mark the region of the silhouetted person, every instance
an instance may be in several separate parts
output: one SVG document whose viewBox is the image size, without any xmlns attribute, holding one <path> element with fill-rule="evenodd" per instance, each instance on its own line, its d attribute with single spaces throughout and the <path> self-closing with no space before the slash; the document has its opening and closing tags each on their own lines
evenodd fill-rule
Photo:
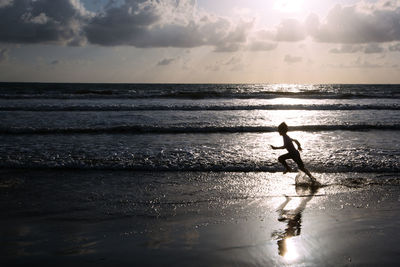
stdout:
<svg viewBox="0 0 400 267">
<path fill-rule="evenodd" d="M 282 123 L 278 126 L 278 130 L 279 134 L 283 137 L 284 145 L 280 147 L 278 147 L 271 145 L 271 148 L 275 150 L 276 149 L 285 149 L 289 152 L 288 153 L 280 156 L 277 160 L 285 166 L 284 174 L 291 171 L 291 169 L 288 165 L 286 161 L 287 159 L 291 159 L 295 161 L 297 164 L 300 170 L 301 170 L 305 173 L 311 178 L 314 183 L 315 179 L 312 175 L 305 167 L 300 155 L 299 151 L 303 151 L 302 150 L 300 143 L 295 139 L 290 138 L 287 134 L 288 130 L 288 127 L 285 122 Z M 298 151 L 293 144 L 293 142 L 295 142 L 298 148 Z"/>
</svg>

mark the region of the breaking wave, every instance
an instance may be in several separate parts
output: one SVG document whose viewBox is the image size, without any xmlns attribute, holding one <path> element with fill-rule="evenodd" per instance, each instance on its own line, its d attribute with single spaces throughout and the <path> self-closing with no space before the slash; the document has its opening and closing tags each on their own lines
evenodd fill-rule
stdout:
<svg viewBox="0 0 400 267">
<path fill-rule="evenodd" d="M 125 105 L 93 106 L 53 106 L 49 105 L 31 106 L 0 106 L 0 111 L 31 111 L 35 112 L 62 111 L 165 111 L 208 111 L 253 110 L 400 110 L 400 105 L 368 105 L 370 104 L 362 105 L 341 104 L 323 105 L 305 105 L 301 104 L 285 105 L 281 105 L 276 105 L 207 105 L 203 106 L 195 105 L 174 105 L 170 106 L 166 105 L 164 106 L 160 105 L 142 106 Z"/>
<path fill-rule="evenodd" d="M 276 131 L 276 126 L 252 126 L 220 127 L 214 126 L 192 127 L 184 126 L 170 127 L 142 125 L 134 125 L 130 126 L 124 126 L 84 128 L 34 128 L 30 127 L 24 128 L 0 128 L 0 134 L 116 134 L 120 133 L 127 134 L 179 134 L 190 133 L 194 134 L 217 133 L 251 133 L 274 132 Z M 358 131 L 381 130 L 400 130 L 400 124 L 384 125 L 372 125 L 368 124 L 354 125 L 345 125 L 315 125 L 291 126 L 291 131 L 303 131 L 307 132 L 330 131 Z"/>
</svg>

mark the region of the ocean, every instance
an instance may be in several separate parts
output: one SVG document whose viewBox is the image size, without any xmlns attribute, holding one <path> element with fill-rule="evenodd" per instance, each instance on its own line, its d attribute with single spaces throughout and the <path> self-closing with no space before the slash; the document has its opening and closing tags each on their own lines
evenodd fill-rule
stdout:
<svg viewBox="0 0 400 267">
<path fill-rule="evenodd" d="M 277 125 L 284 121 L 289 125 L 290 135 L 300 141 L 304 148 L 303 157 L 310 169 L 317 172 L 370 172 L 395 173 L 400 171 L 400 85 L 278 85 L 256 84 L 63 84 L 1 83 L 0 88 L 0 132 L 2 141 L 0 147 L 0 168 L 47 169 L 103 169 L 141 171 L 254 171 L 277 172 L 282 169 L 276 158 L 279 152 L 269 149 L 270 144 L 281 145 L 282 141 L 277 131 Z"/>
<path fill-rule="evenodd" d="M 281 146 L 284 142 L 276 130 L 281 121 L 289 125 L 289 136 L 298 140 L 303 148 L 301 156 L 306 166 L 323 185 L 322 191 L 312 196 L 337 196 L 345 192 L 352 192 L 362 199 L 364 190 L 385 191 L 386 186 L 399 187 L 400 178 L 400 85 L 335 84 L 317 85 L 263 84 L 71 84 L 49 83 L 0 83 L 0 198 L 1 224 L 14 229 L 0 232 L 5 243 L 1 248 L 5 263 L 15 262 L 26 263 L 45 258 L 60 261 L 59 255 L 95 255 L 98 250 L 107 251 L 124 238 L 130 239 L 129 245 L 135 253 L 144 255 L 128 263 L 161 263 L 151 261 L 151 251 L 157 250 L 159 254 L 183 251 L 198 246 L 196 251 L 201 254 L 205 241 L 198 236 L 181 236 L 180 232 L 191 235 L 195 232 L 186 230 L 229 221 L 260 217 L 260 209 L 274 210 L 277 202 L 269 200 L 287 195 L 294 197 L 300 193 L 292 186 L 297 172 L 282 175 L 283 168 L 276 158 L 286 151 L 270 149 L 270 145 Z M 109 222 L 128 218 L 130 222 L 117 230 L 109 230 Z M 56 222 L 78 222 L 76 229 L 56 230 Z M 398 190 L 389 195 L 377 196 L 377 200 L 392 198 L 397 202 Z M 192 262 L 198 254 L 194 253 L 190 259 L 169 263 L 180 264 Z M 95 222 L 102 222 L 102 227 L 84 228 Z M 354 204 L 341 198 L 341 206 Z M 112 240 L 105 236 L 114 234 L 118 237 Z M 288 162 L 293 167 L 296 172 L 295 162 Z M 269 232 L 265 239 L 273 240 Z"/>
</svg>

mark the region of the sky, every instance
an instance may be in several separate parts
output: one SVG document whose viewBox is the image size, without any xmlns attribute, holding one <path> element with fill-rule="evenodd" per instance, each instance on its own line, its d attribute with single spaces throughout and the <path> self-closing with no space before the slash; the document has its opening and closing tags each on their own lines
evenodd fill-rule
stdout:
<svg viewBox="0 0 400 267">
<path fill-rule="evenodd" d="M 0 0 L 0 82 L 33 82 L 168 83 L 400 83 L 400 0 L 196 0 Z"/>
</svg>

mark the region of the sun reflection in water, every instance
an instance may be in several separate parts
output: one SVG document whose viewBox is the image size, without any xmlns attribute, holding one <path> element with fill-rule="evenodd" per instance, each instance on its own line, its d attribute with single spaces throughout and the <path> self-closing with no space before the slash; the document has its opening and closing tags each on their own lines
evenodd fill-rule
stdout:
<svg viewBox="0 0 400 267">
<path fill-rule="evenodd" d="M 278 254 L 287 262 L 292 262 L 298 259 L 300 255 L 298 251 L 299 245 L 295 238 L 301 235 L 302 221 L 302 214 L 308 203 L 318 191 L 319 187 L 313 186 L 295 186 L 297 196 L 289 196 L 285 195 L 285 199 L 277 209 L 278 215 L 278 221 L 285 224 L 285 229 L 276 231 L 271 235 L 277 240 L 278 250 Z"/>
<path fill-rule="evenodd" d="M 291 262 L 299 258 L 299 254 L 297 250 L 296 245 L 293 239 L 294 238 L 287 238 L 283 240 L 283 246 L 285 246 L 282 255 L 285 260 L 286 261 Z"/>
</svg>

